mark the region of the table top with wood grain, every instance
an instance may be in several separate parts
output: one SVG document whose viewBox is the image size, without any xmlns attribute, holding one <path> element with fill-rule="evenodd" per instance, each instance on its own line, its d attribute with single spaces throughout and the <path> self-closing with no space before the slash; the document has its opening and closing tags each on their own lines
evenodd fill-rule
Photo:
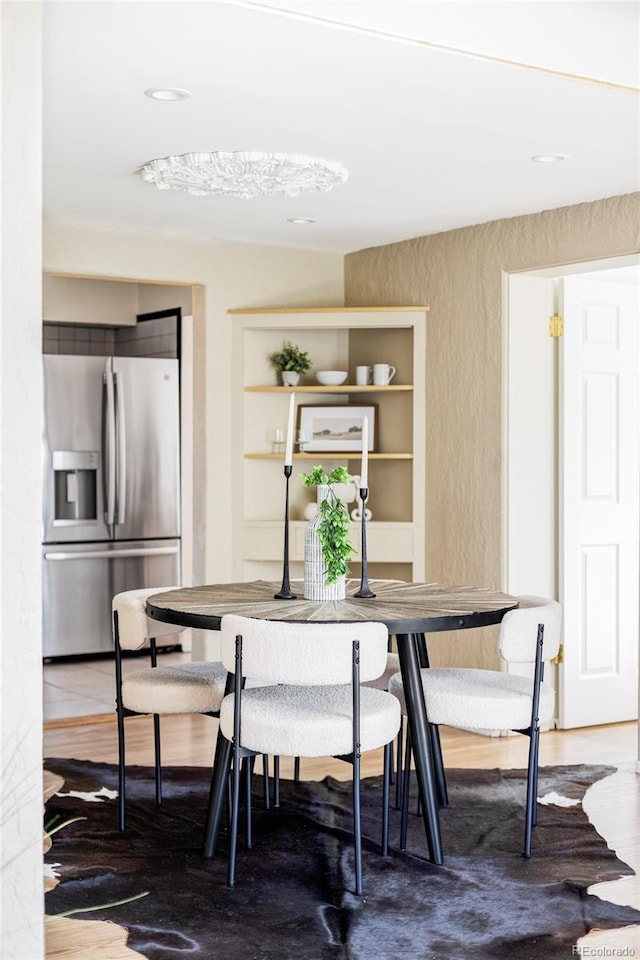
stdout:
<svg viewBox="0 0 640 960">
<path fill-rule="evenodd" d="M 370 600 L 353 597 L 360 585 L 358 578 L 347 582 L 347 594 L 344 600 L 319 602 L 303 599 L 303 581 L 292 581 L 291 588 L 297 600 L 278 600 L 273 597 L 280 587 L 280 583 L 263 580 L 185 587 L 154 595 L 147 600 L 147 614 L 154 619 L 187 627 L 218 630 L 223 615 L 231 613 L 240 616 L 291 622 L 357 622 L 376 621 L 385 623 L 392 634 L 422 633 L 464 629 L 498 623 L 507 611 L 519 605 L 516 597 L 491 590 L 472 586 L 449 586 L 436 583 L 409 583 L 385 580 L 371 580 L 370 586 L 376 596 Z"/>
</svg>

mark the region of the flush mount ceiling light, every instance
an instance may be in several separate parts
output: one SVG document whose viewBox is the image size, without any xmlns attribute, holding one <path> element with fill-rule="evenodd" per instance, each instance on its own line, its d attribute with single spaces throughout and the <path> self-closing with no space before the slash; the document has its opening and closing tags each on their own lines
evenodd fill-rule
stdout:
<svg viewBox="0 0 640 960">
<path fill-rule="evenodd" d="M 534 155 L 531 159 L 536 162 L 541 163 L 554 163 L 562 161 L 567 159 L 568 155 L 562 154 L 544 154 L 540 155 Z"/>
<path fill-rule="evenodd" d="M 328 191 L 334 186 L 345 182 L 349 172 L 338 163 L 302 155 L 239 151 L 232 152 L 190 153 L 153 160 L 141 166 L 139 173 L 146 182 L 155 184 L 160 190 L 174 190 L 186 192 L 194 196 L 221 195 L 246 199 L 274 195 L 293 197 L 305 191 Z"/>
<path fill-rule="evenodd" d="M 318 221 L 314 218 L 306 218 L 299 217 L 295 218 L 291 218 L 287 219 L 287 222 L 292 224 L 301 225 L 315 223 Z"/>
<path fill-rule="evenodd" d="M 178 88 L 150 88 L 144 91 L 145 96 L 155 100 L 164 101 L 177 101 L 187 99 L 191 97 L 191 93 L 186 90 Z"/>
</svg>

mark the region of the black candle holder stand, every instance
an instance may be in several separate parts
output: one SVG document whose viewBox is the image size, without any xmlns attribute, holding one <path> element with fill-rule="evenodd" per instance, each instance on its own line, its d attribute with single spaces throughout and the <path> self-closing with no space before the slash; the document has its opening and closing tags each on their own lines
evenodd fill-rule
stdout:
<svg viewBox="0 0 640 960">
<path fill-rule="evenodd" d="M 282 599 L 287 600 L 296 599 L 296 595 L 293 594 L 290 587 L 289 572 L 289 482 L 292 472 L 292 465 L 284 465 L 285 489 L 284 538 L 283 574 L 281 587 L 279 592 L 274 595 L 274 599 Z"/>
<path fill-rule="evenodd" d="M 366 502 L 368 495 L 368 487 L 360 487 L 359 494 L 362 503 L 361 510 L 361 582 L 359 590 L 353 596 L 356 598 L 373 598 L 377 595 L 371 591 L 368 580 L 367 559 L 366 530 Z"/>
</svg>

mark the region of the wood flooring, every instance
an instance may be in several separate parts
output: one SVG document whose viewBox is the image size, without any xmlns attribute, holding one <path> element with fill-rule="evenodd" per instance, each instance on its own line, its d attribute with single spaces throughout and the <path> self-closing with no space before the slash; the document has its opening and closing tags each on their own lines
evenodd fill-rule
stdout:
<svg viewBox="0 0 640 960">
<path fill-rule="evenodd" d="M 568 731 L 546 731 L 541 738 L 541 765 L 584 763 L 608 763 L 618 768 L 614 775 L 595 784 L 588 792 L 584 806 L 595 827 L 622 859 L 640 873 L 640 774 L 636 773 L 637 724 L 628 723 Z M 120 928 L 113 924 L 67 918 L 48 918 L 46 925 L 47 960 L 129 960 L 140 955 L 127 948 Z M 521 768 L 526 766 L 528 739 L 518 736 L 492 738 L 441 728 L 445 766 L 477 768 Z M 70 757 L 115 763 L 117 759 L 116 719 L 101 717 L 99 722 L 87 723 L 84 717 L 80 722 L 49 726 L 45 730 L 45 757 Z M 209 767 L 212 761 L 217 721 L 206 716 L 169 716 L 162 720 L 163 763 L 169 765 L 201 765 Z M 619 931 L 594 932 L 579 942 L 585 956 L 598 957 L 626 956 L 640 960 L 640 927 L 628 927 Z M 149 718 L 136 718 L 127 721 L 127 759 L 129 763 L 152 764 L 152 726 Z M 607 900 L 640 908 L 640 878 L 635 876 L 593 886 L 589 891 Z M 302 760 L 302 776 L 307 779 L 320 779 L 328 774 L 340 779 L 349 778 L 350 768 L 336 760 Z M 379 774 L 381 760 L 375 753 L 363 756 L 363 776 Z M 292 776 L 291 765 L 282 760 L 283 776 Z"/>
</svg>

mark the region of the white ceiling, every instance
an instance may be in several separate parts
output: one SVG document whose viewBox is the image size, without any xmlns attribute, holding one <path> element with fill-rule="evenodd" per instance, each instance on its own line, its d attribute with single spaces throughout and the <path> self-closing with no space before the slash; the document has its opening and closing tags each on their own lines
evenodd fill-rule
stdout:
<svg viewBox="0 0 640 960">
<path fill-rule="evenodd" d="M 44 7 L 45 217 L 46 221 L 129 228 L 238 241 L 347 252 L 476 223 L 640 190 L 640 3 L 569 0 L 468 0 L 441 2 L 426 0 L 230 0 L 66 2 L 46 0 Z M 210 150 L 258 150 L 309 154 L 341 162 L 351 171 L 347 183 L 327 193 L 247 200 L 164 192 L 142 181 L 136 171 L 142 163 L 167 155 Z M 182 102 L 156 102 L 142 95 L 146 88 L 161 86 L 185 87 L 193 96 Z M 540 153 L 566 153 L 570 158 L 555 164 L 536 164 L 529 158 Z M 286 223 L 289 217 L 314 217 L 319 222 L 302 227 Z"/>
</svg>

